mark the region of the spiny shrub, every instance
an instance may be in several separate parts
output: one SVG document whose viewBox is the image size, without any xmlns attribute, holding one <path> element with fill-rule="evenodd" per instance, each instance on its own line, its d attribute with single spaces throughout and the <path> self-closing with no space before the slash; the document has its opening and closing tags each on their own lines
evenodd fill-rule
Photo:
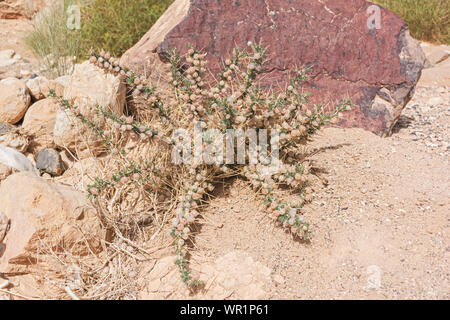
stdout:
<svg viewBox="0 0 450 320">
<path fill-rule="evenodd" d="M 145 78 L 119 65 L 118 60 L 103 51 L 99 53 L 91 52 L 90 62 L 116 75 L 122 75 L 127 83 L 129 94 L 147 106 L 147 110 L 133 115 L 116 115 L 98 106 L 97 113 L 106 119 L 107 127 L 102 127 L 89 118 L 76 106 L 60 98 L 61 105 L 80 119 L 100 137 L 109 151 L 118 156 L 115 170 L 109 167 L 88 188 L 89 195 L 97 206 L 108 226 L 117 231 L 120 235 L 132 238 L 136 231 L 148 223 L 160 221 L 167 226 L 168 211 L 171 220 L 169 229 L 182 279 L 191 290 L 200 285 L 199 276 L 190 272 L 188 258 L 190 248 L 195 238 L 195 228 L 217 181 L 229 177 L 240 176 L 246 179 L 265 203 L 267 216 L 297 238 L 307 240 L 311 235 L 310 226 L 304 216 L 303 206 L 312 199 L 312 190 L 308 183 L 308 177 L 313 173 L 304 148 L 309 138 L 324 126 L 338 121 L 344 111 L 350 109 L 351 101 L 344 101 L 327 113 L 322 105 L 311 106 L 308 100 L 309 94 L 303 91 L 301 83 L 307 79 L 307 70 L 294 71 L 286 87 L 275 90 L 262 90 L 259 84 L 258 76 L 266 59 L 266 50 L 262 45 L 249 43 L 249 49 L 235 49 L 232 56 L 224 61 L 224 68 L 213 81 L 208 77 L 206 55 L 190 47 L 183 60 L 174 49 L 169 56 L 171 67 L 169 89 L 159 89 Z M 206 163 L 200 160 L 177 163 L 171 155 L 177 142 L 176 129 L 182 128 L 193 136 L 196 129 L 194 120 L 203 129 L 215 129 L 222 134 L 228 130 L 266 129 L 272 132 L 279 129 L 279 137 L 270 136 L 272 148 L 261 163 L 250 163 L 248 153 L 244 164 Z M 208 137 L 204 137 L 200 151 L 212 150 L 217 155 L 220 151 Z M 299 195 L 294 203 L 283 200 L 289 189 Z M 278 146 L 279 155 L 275 158 L 273 146 Z M 128 148 L 131 141 L 138 151 Z"/>
</svg>

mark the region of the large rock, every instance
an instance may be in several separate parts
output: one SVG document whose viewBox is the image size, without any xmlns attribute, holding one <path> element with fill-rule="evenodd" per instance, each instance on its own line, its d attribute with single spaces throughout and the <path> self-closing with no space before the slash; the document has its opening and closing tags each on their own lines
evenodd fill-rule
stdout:
<svg viewBox="0 0 450 320">
<path fill-rule="evenodd" d="M 45 96 L 43 90 L 44 88 L 48 87 L 48 82 L 50 81 L 46 78 L 42 76 L 39 76 L 32 79 L 29 79 L 26 83 L 26 85 L 29 90 L 31 97 L 35 100 L 39 100 L 44 98 Z"/>
<path fill-rule="evenodd" d="M 188 43 L 208 52 L 209 66 L 215 73 L 221 69 L 221 60 L 230 56 L 235 46 L 245 47 L 248 41 L 262 43 L 267 47 L 270 59 L 263 70 L 264 84 L 276 85 L 287 82 L 288 72 L 298 66 L 306 66 L 314 69 L 307 85 L 308 91 L 314 93 L 313 102 L 335 103 L 349 96 L 357 106 L 345 118 L 343 125 L 347 127 L 361 127 L 382 135 L 389 134 L 405 105 L 410 99 L 421 72 L 425 59 L 418 42 L 410 37 L 407 24 L 396 15 L 381 7 L 380 29 L 369 28 L 370 14 L 368 10 L 372 3 L 362 0 L 325 0 L 321 1 L 299 0 L 252 0 L 246 1 L 224 0 L 176 0 L 145 36 L 122 56 L 121 63 L 138 71 L 149 70 L 157 77 L 166 75 L 168 69 L 166 56 L 169 48 L 177 48 L 183 53 L 188 50 Z"/>
<path fill-rule="evenodd" d="M 6 122 L 14 124 L 20 121 L 26 112 L 31 100 L 28 90 L 24 82 L 15 78 L 8 78 L 0 81 L 0 122 Z"/>
<path fill-rule="evenodd" d="M 50 148 L 54 146 L 53 132 L 56 120 L 56 116 L 60 106 L 57 100 L 53 98 L 46 98 L 35 103 L 30 107 L 24 117 L 22 127 L 32 138 L 29 148 L 31 152 L 37 154 L 42 148 Z"/>
<path fill-rule="evenodd" d="M 124 79 L 121 75 L 116 76 L 96 66 L 88 61 L 85 61 L 84 63 L 76 65 L 73 73 L 64 91 L 64 98 L 72 102 L 76 105 L 80 107 L 82 113 L 88 113 L 95 109 L 96 105 L 106 108 L 119 115 L 123 113 L 126 93 L 126 88 Z"/>
<path fill-rule="evenodd" d="M 26 271 L 28 267 L 40 262 L 49 251 L 82 256 L 94 252 L 100 252 L 102 248 L 102 240 L 106 238 L 106 233 L 102 227 L 96 215 L 95 210 L 88 201 L 85 195 L 69 187 L 50 183 L 44 179 L 29 173 L 18 173 L 10 176 L 0 184 L 0 195 L 1 211 L 10 221 L 10 228 L 3 241 L 6 246 L 4 253 L 0 257 L 0 268 L 1 272 Z"/>
<path fill-rule="evenodd" d="M 75 66 L 74 72 L 64 90 L 64 98 L 78 107 L 82 115 L 93 121 L 101 128 L 104 124 L 104 119 L 98 116 L 96 106 L 106 109 L 118 115 L 123 114 L 126 92 L 126 86 L 123 76 L 116 76 L 86 61 Z M 78 153 L 82 156 L 100 153 L 103 149 L 100 141 L 93 131 L 84 124 L 69 110 L 59 110 L 56 117 L 56 121 L 54 129 L 54 141 L 57 145 Z"/>
<path fill-rule="evenodd" d="M 52 80 L 48 80 L 47 82 L 43 82 L 43 84 L 41 84 L 41 90 L 42 94 L 46 97 L 50 97 L 50 91 L 52 90 L 58 97 L 62 97 L 64 94 L 65 87 L 68 85 L 71 77 L 68 75 L 64 76 L 62 76 Z"/>
<path fill-rule="evenodd" d="M 102 143 L 102 141 L 96 133 L 85 124 L 70 110 L 63 110 L 61 109 L 57 111 L 53 133 L 54 143 L 62 149 L 67 149 L 76 154 L 80 160 L 87 157 L 94 156 L 101 154 L 105 149 Z M 89 119 L 94 122 L 101 128 L 104 124 L 104 118 L 96 114 L 90 114 Z"/>
</svg>

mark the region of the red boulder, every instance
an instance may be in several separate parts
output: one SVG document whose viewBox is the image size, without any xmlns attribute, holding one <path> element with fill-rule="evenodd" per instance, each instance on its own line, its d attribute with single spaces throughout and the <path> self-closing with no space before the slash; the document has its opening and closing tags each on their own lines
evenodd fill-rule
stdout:
<svg viewBox="0 0 450 320">
<path fill-rule="evenodd" d="M 263 71 L 263 79 L 266 84 L 277 86 L 286 83 L 288 71 L 301 66 L 314 69 L 306 86 L 314 95 L 313 101 L 334 105 L 342 99 L 349 97 L 356 106 L 346 116 L 341 125 L 348 127 L 361 127 L 381 135 L 388 135 L 413 93 L 424 63 L 425 57 L 417 41 L 410 37 L 407 24 L 395 14 L 364 0 L 215 0 L 176 0 L 145 36 L 121 58 L 123 64 L 139 71 L 150 71 L 153 77 L 164 76 L 167 69 L 165 56 L 169 48 L 176 48 L 184 54 L 188 44 L 208 52 L 209 67 L 213 72 L 221 69 L 223 59 L 229 57 L 234 47 L 245 47 L 248 41 L 261 43 L 268 47 L 269 60 Z"/>
</svg>

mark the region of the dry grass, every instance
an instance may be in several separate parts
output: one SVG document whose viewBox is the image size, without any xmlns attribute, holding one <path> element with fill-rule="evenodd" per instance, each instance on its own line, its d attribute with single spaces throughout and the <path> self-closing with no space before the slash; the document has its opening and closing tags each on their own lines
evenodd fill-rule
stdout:
<svg viewBox="0 0 450 320">
<path fill-rule="evenodd" d="M 37 15 L 33 20 L 33 29 L 25 38 L 25 42 L 32 51 L 40 58 L 47 71 L 47 76 L 53 78 L 71 73 L 72 62 L 86 59 L 86 54 L 91 48 L 108 50 L 115 55 L 119 56 L 138 41 L 151 27 L 173 1 L 171 0 L 116 0 L 112 1 L 100 0 L 64 0 L 56 2 Z M 70 30 L 67 26 L 68 16 L 67 9 L 72 5 L 78 5 L 81 9 L 81 29 Z"/>
<path fill-rule="evenodd" d="M 79 57 L 83 54 L 80 48 L 81 42 L 80 34 L 79 30 L 71 30 L 67 28 L 67 10 L 70 5 L 81 3 L 77 0 L 65 0 L 61 2 L 57 2 L 40 12 L 32 21 L 33 29 L 24 39 L 27 46 L 42 60 L 42 64 L 45 68 L 46 75 L 50 78 L 55 78 L 59 76 L 65 75 L 71 72 L 73 57 Z"/>
</svg>

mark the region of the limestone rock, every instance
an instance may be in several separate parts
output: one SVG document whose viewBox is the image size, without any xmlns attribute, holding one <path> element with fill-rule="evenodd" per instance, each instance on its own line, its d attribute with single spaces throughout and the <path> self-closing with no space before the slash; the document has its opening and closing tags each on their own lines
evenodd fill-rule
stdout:
<svg viewBox="0 0 450 320">
<path fill-rule="evenodd" d="M 369 23 L 374 10 L 373 3 L 363 0 L 327 0 L 321 1 L 299 0 L 236 1 L 232 0 L 217 1 L 211 0 L 176 0 L 139 42 L 122 56 L 121 63 L 140 72 L 151 69 L 152 77 L 167 76 L 167 56 L 169 48 L 176 48 L 184 55 L 190 44 L 208 53 L 209 67 L 214 73 L 222 69 L 222 60 L 231 56 L 234 47 L 246 48 L 248 41 L 264 44 L 268 49 L 269 60 L 262 71 L 263 84 L 276 87 L 287 82 L 290 71 L 297 67 L 309 67 L 313 70 L 305 89 L 313 94 L 312 102 L 321 102 L 335 105 L 343 99 L 350 97 L 355 106 L 340 124 L 346 127 L 361 127 L 381 135 L 389 135 L 405 105 L 410 100 L 424 64 L 425 57 L 417 41 L 409 35 L 407 24 L 395 14 L 383 8 L 378 7 L 380 14 L 380 29 L 374 28 Z"/>
<path fill-rule="evenodd" d="M 0 144 L 0 163 L 8 167 L 10 167 L 20 171 L 28 171 L 33 173 L 37 176 L 39 172 L 36 169 L 34 163 L 23 154 L 12 148 Z"/>
<path fill-rule="evenodd" d="M 43 84 L 41 89 L 44 96 L 49 98 L 52 90 L 56 96 L 61 97 L 63 96 L 65 87 L 64 86 L 64 85 L 59 82 L 55 80 L 49 80 L 49 81 Z"/>
<path fill-rule="evenodd" d="M 0 190 L 0 203 L 2 203 L 2 211 L 10 220 L 10 228 L 4 240 L 6 249 L 0 259 L 0 268 L 3 272 L 18 271 L 26 272 L 27 267 L 41 262 L 50 249 L 57 254 L 64 252 L 80 256 L 87 255 L 90 251 L 99 253 L 102 249 L 102 242 L 106 237 L 106 233 L 102 228 L 93 208 L 87 199 L 85 195 L 69 187 L 50 183 L 44 179 L 29 173 L 18 173 L 10 176 L 1 183 Z"/>
<path fill-rule="evenodd" d="M 32 141 L 30 143 L 30 151 L 36 153 L 41 149 L 46 148 L 50 148 L 54 146 L 53 131 L 55 125 L 57 113 L 60 107 L 58 101 L 53 98 L 47 98 L 38 101 L 30 107 L 24 117 L 22 128 L 32 137 Z"/>
<path fill-rule="evenodd" d="M 0 143 L 4 146 L 12 148 L 17 150 L 20 152 L 25 152 L 29 145 L 29 140 L 27 136 L 23 134 L 20 129 L 8 123 L 4 122 L 0 122 Z"/>
<path fill-rule="evenodd" d="M 7 67 L 14 64 L 20 60 L 20 56 L 16 54 L 14 50 L 10 49 L 6 50 L 4 50 L 0 51 L 0 67 Z"/>
<path fill-rule="evenodd" d="M 64 91 L 64 99 L 68 100 L 80 107 L 82 113 L 85 114 L 91 112 L 98 105 L 107 109 L 119 115 L 123 113 L 125 100 L 126 90 L 124 79 L 122 76 L 116 76 L 92 64 L 88 60 L 83 63 L 75 66 L 74 71 L 67 84 Z"/>
<path fill-rule="evenodd" d="M 0 81 L 0 122 L 6 122 L 14 124 L 20 121 L 24 115 L 30 103 L 31 99 L 27 88 L 24 82 L 20 80 L 13 78 L 8 78 Z"/>
<path fill-rule="evenodd" d="M 48 84 L 49 80 L 47 78 L 40 76 L 37 77 L 32 79 L 29 79 L 26 83 L 27 87 L 29 90 L 30 94 L 35 101 L 38 100 L 45 98 L 45 95 L 43 91 L 44 88 L 48 88 Z"/>
<path fill-rule="evenodd" d="M 104 124 L 104 119 L 100 116 L 98 116 L 96 106 L 106 109 L 118 115 L 123 114 L 125 100 L 126 90 L 124 79 L 122 76 L 115 76 L 92 64 L 87 61 L 83 63 L 76 65 L 72 74 L 64 91 L 64 98 L 79 107 L 82 115 L 92 120 L 101 128 Z M 59 110 L 56 117 L 56 123 L 54 129 L 54 142 L 61 147 L 66 147 L 70 150 L 80 153 L 96 155 L 103 150 L 101 142 L 97 136 L 70 111 L 64 110 Z"/>
<path fill-rule="evenodd" d="M 100 154 L 104 149 L 101 143 L 101 139 L 78 118 L 69 110 L 63 110 L 59 109 L 56 115 L 55 124 L 53 132 L 54 143 L 61 148 L 66 148 L 71 151 L 76 153 L 80 159 Z M 96 123 L 100 125 L 104 123 L 104 119 L 96 115 L 91 115 L 91 119 Z"/>
<path fill-rule="evenodd" d="M 450 57 L 450 50 L 446 50 L 443 48 L 439 48 L 428 55 L 427 56 L 427 60 L 425 66 L 426 68 L 430 68 L 446 60 Z"/>
</svg>

